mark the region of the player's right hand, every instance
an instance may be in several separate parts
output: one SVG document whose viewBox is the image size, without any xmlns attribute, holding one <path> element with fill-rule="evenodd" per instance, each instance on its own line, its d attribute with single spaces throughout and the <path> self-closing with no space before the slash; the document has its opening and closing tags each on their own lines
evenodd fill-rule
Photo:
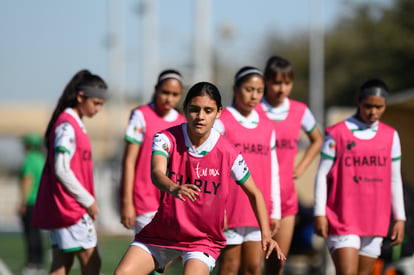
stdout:
<svg viewBox="0 0 414 275">
<path fill-rule="evenodd" d="M 326 217 L 327 216 L 316 216 L 314 221 L 314 225 L 315 233 L 320 236 L 326 238 L 328 237 L 328 221 Z"/>
<path fill-rule="evenodd" d="M 280 223 L 281 223 L 280 219 L 271 219 L 270 226 L 271 232 L 271 236 L 274 237 L 278 231 L 280 227 Z"/>
<path fill-rule="evenodd" d="M 99 211 L 97 205 L 96 201 L 94 201 L 92 205 L 87 208 L 87 212 L 94 222 L 96 220 L 98 212 Z"/>
<path fill-rule="evenodd" d="M 126 204 L 128 203 L 124 203 L 121 210 L 121 223 L 125 228 L 129 229 L 133 228 L 135 223 L 136 217 L 136 212 L 133 204 L 132 203 Z"/>
</svg>

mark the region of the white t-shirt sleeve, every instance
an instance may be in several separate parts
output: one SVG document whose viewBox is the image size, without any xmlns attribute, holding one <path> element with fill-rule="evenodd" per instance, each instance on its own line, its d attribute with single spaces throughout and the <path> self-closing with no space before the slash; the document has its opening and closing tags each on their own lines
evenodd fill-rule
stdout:
<svg viewBox="0 0 414 275">
<path fill-rule="evenodd" d="M 327 191 L 327 176 L 333 165 L 334 161 L 327 158 L 321 157 L 317 173 L 315 182 L 314 197 L 314 216 L 325 216 L 326 214 Z"/>
<path fill-rule="evenodd" d="M 321 148 L 321 156 L 333 160 L 336 158 L 336 143 L 335 141 L 329 133 L 327 133 L 324 138 L 324 140 L 323 144 Z"/>
<path fill-rule="evenodd" d="M 396 130 L 394 134 L 392 149 L 391 154 L 392 161 L 391 168 L 391 189 L 392 207 L 395 220 L 406 220 L 406 216 L 405 212 L 403 190 L 401 172 L 401 148 L 399 136 Z"/>
<path fill-rule="evenodd" d="M 74 129 L 72 125 L 68 122 L 64 122 L 62 123 L 56 127 L 55 132 L 56 136 L 55 134 L 54 147 L 56 153 L 56 151 L 60 151 L 67 152 L 71 157 L 74 155 L 76 148 L 75 130 Z"/>
<path fill-rule="evenodd" d="M 71 156 L 66 152 L 55 152 L 55 171 L 56 175 L 60 182 L 69 192 L 74 199 L 81 205 L 85 208 L 87 208 L 93 204 L 95 200 L 93 196 L 88 192 L 78 180 L 73 172 L 70 167 Z"/>
<path fill-rule="evenodd" d="M 301 125 L 303 130 L 307 133 L 311 133 L 316 126 L 316 121 L 312 113 L 308 107 L 307 107 L 303 116 L 302 119 Z"/>
<path fill-rule="evenodd" d="M 324 139 L 324 142 L 322 146 L 320 162 L 318 168 L 315 181 L 314 194 L 314 216 L 326 216 L 327 188 L 327 176 L 333 166 L 336 155 L 335 146 L 335 141 L 330 134 L 327 134 Z"/>
<path fill-rule="evenodd" d="M 58 178 L 60 182 L 69 192 L 75 199 L 78 202 L 84 207 L 86 208 L 92 205 L 95 200 L 93 196 L 86 190 L 76 177 L 70 167 L 70 163 L 72 158 L 76 151 L 76 142 L 75 133 L 74 129 L 70 123 L 65 122 L 57 126 L 55 132 L 56 134 L 54 144 L 55 153 L 54 157 L 55 167 L 55 173 Z"/>
<path fill-rule="evenodd" d="M 392 145 L 391 156 L 392 160 L 400 159 L 401 157 L 401 150 L 400 139 L 398 134 L 397 131 L 394 131 L 393 143 Z"/>
<path fill-rule="evenodd" d="M 168 158 L 171 150 L 171 145 L 170 141 L 166 135 L 162 133 L 157 133 L 154 137 L 153 141 L 152 150 L 152 154 L 159 154 L 163 155 Z"/>
<path fill-rule="evenodd" d="M 144 140 L 144 135 L 146 127 L 146 125 L 144 117 L 141 111 L 137 109 L 136 109 L 131 112 L 131 113 L 126 131 L 125 136 L 125 140 L 130 141 L 128 142 L 139 144 L 140 146 Z"/>
<path fill-rule="evenodd" d="M 217 130 L 221 135 L 225 135 L 225 129 L 224 125 L 220 119 L 216 119 L 214 123 L 213 128 Z"/>
<path fill-rule="evenodd" d="M 232 166 L 231 173 L 232 178 L 236 181 L 236 183 L 240 185 L 242 184 L 247 180 L 250 175 L 250 173 L 246 163 L 244 159 L 241 154 L 239 154 L 234 162 Z"/>
<path fill-rule="evenodd" d="M 271 139 L 271 145 L 270 143 L 271 153 L 271 204 L 270 215 L 271 219 L 281 219 L 281 205 L 280 188 L 279 167 L 277 159 L 276 140 L 276 136 L 275 131 L 273 131 Z"/>
</svg>

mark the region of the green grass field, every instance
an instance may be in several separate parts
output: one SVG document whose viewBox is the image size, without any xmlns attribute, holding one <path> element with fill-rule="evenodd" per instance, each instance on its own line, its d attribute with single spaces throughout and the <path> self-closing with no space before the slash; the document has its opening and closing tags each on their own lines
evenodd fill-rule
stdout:
<svg viewBox="0 0 414 275">
<path fill-rule="evenodd" d="M 20 274 L 21 269 L 24 264 L 25 258 L 24 241 L 21 235 L 16 233 L 12 234 L 0 234 L 0 257 L 3 262 L 12 273 L 13 274 Z M 115 268 L 128 247 L 130 241 L 130 237 L 120 237 L 98 236 L 99 240 L 98 248 L 102 259 L 102 263 L 101 274 L 113 274 Z M 44 247 L 46 251 L 45 269 L 49 270 L 51 259 L 50 243 L 47 236 L 44 237 Z M 81 274 L 80 271 L 79 264 L 75 261 L 71 274 Z"/>
<path fill-rule="evenodd" d="M 101 275 L 113 274 L 116 267 L 128 247 L 132 237 L 118 236 L 98 236 L 98 244 L 99 252 L 102 260 Z M 20 274 L 25 260 L 24 241 L 22 235 L 15 233 L 0 233 L 0 259 L 5 264 L 12 274 Z M 46 253 L 45 268 L 48 272 L 51 261 L 50 244 L 47 235 L 44 239 Z M 181 274 L 181 262 L 174 262 L 165 274 L 170 275 L 176 275 Z M 79 265 L 76 260 L 70 274 L 73 275 L 81 275 Z"/>
</svg>

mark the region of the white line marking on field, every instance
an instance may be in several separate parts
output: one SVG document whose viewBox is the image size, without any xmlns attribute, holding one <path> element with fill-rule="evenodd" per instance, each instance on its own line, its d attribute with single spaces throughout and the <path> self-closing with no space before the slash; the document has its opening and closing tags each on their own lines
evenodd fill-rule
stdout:
<svg viewBox="0 0 414 275">
<path fill-rule="evenodd" d="M 1 258 L 0 261 L 0 275 L 12 275 L 11 271 L 9 270 L 2 260 Z"/>
</svg>

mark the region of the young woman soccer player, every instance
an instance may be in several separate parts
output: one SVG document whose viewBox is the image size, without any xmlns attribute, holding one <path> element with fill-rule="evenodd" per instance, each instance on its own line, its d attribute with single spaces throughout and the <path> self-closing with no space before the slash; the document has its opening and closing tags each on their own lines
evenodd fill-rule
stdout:
<svg viewBox="0 0 414 275">
<path fill-rule="evenodd" d="M 82 274 L 99 274 L 101 262 L 97 248 L 97 237 L 93 222 L 97 216 L 98 210 L 94 192 L 93 172 L 90 142 L 84 125 L 82 121 L 83 117 L 92 117 L 100 111 L 107 95 L 107 84 L 98 76 L 93 74 L 86 70 L 82 70 L 75 74 L 65 88 L 50 119 L 45 135 L 46 144 L 48 151 L 46 161 L 39 188 L 32 221 L 34 226 L 50 230 L 50 236 L 53 250 L 50 274 L 69 274 L 75 255 L 79 260 Z"/>
<path fill-rule="evenodd" d="M 151 152 L 153 137 L 158 131 L 183 123 L 186 119 L 175 109 L 182 95 L 182 78 L 180 73 L 175 70 L 165 70 L 160 73 L 155 87 L 155 91 L 152 100 L 149 104 L 138 107 L 132 110 L 125 136 L 126 141 L 121 182 L 121 223 L 127 228 L 135 227 L 135 233 L 138 233 L 153 217 L 159 205 L 160 195 L 160 191 L 152 184 L 150 172 Z"/>
<path fill-rule="evenodd" d="M 280 220 L 280 202 L 279 175 L 275 144 L 276 140 L 273 122 L 266 118 L 260 118 L 258 114 L 254 109 L 260 102 L 264 93 L 264 82 L 262 72 L 254 67 L 247 66 L 240 69 L 235 76 L 233 89 L 234 95 L 233 104 L 224 109 L 220 117 L 215 124 L 215 128 L 225 136 L 241 153 L 246 162 L 253 177 L 264 197 L 266 205 L 269 210 L 273 229 L 272 235 L 276 233 Z M 248 198 L 238 186 L 232 185 L 228 188 L 233 196 L 229 196 L 226 210 L 227 228 L 224 232 L 227 241 L 226 246 L 219 259 L 219 272 L 222 275 L 238 274 L 241 267 L 241 274 L 252 274 L 261 275 L 264 256 L 261 244 L 261 235 L 258 223 L 249 203 Z"/>
<path fill-rule="evenodd" d="M 201 82 L 194 85 L 189 91 L 184 102 L 184 112 L 188 122 L 163 131 L 154 137 L 153 152 L 151 162 L 151 175 L 154 183 L 162 192 L 160 207 L 151 222 L 139 232 L 116 269 L 115 274 L 147 274 L 156 269 L 161 269 L 172 259 L 181 255 L 184 268 L 182 274 L 208 274 L 215 267 L 215 262 L 226 242 L 223 231 L 226 200 L 229 195 L 229 186 L 238 183 L 249 198 L 259 223 L 262 239 L 262 247 L 267 257 L 274 248 L 280 260 L 285 259 L 277 244 L 271 237 L 266 207 L 262 194 L 256 186 L 242 157 L 228 141 L 212 128 L 215 120 L 220 116 L 222 109 L 220 92 L 212 83 Z"/>
<path fill-rule="evenodd" d="M 295 188 L 294 180 L 300 177 L 312 161 L 318 155 L 323 139 L 317 127 L 315 119 L 308 107 L 302 103 L 289 98 L 293 86 L 294 74 L 293 69 L 289 61 L 279 56 L 274 56 L 268 59 L 265 70 L 265 96 L 257 110 L 269 118 L 274 121 L 274 125 L 276 130 L 276 147 L 279 167 L 281 206 L 281 215 L 282 217 L 279 229 L 275 236 L 275 240 L 279 243 L 280 247 L 286 256 L 289 252 L 295 224 L 295 216 L 298 212 L 298 200 Z M 305 132 L 309 138 L 310 144 L 301 160 L 295 165 L 295 160 L 298 150 L 298 142 L 301 130 Z M 283 262 L 278 261 L 273 255 L 266 262 L 266 274 L 271 275 L 283 273 Z"/>
<path fill-rule="evenodd" d="M 404 238 L 405 212 L 400 170 L 401 148 L 398 134 L 395 129 L 379 121 L 386 108 L 386 100 L 389 90 L 383 81 L 376 79 L 372 79 L 365 82 L 360 88 L 356 114 L 353 116 L 326 129 L 325 139 L 321 152 L 321 159 L 316 179 L 315 192 L 315 232 L 326 239 L 336 268 L 336 275 L 351 274 L 365 275 L 372 274 L 372 269 L 376 259 L 380 255 L 383 237 L 387 236 L 392 207 L 395 223 L 392 230 L 392 240 L 394 245 L 402 242 Z"/>
</svg>

